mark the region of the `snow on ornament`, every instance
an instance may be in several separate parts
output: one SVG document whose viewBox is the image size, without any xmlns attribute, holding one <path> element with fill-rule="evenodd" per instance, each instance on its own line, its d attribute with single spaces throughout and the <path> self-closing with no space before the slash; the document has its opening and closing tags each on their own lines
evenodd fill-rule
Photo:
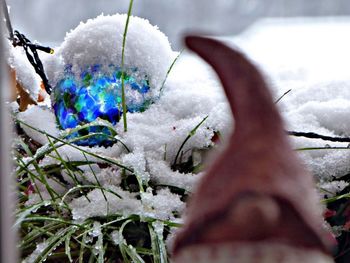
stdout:
<svg viewBox="0 0 350 263">
<path fill-rule="evenodd" d="M 118 123 L 123 113 L 122 102 L 122 76 L 124 71 L 124 85 L 127 110 L 129 113 L 145 111 L 159 97 L 161 85 L 176 54 L 171 48 L 167 37 L 146 20 L 136 17 L 130 17 L 127 38 L 124 53 L 124 64 L 122 69 L 122 49 L 123 35 L 126 19 L 126 15 L 117 14 L 112 16 L 100 16 L 83 23 L 66 35 L 65 40 L 57 50 L 55 58 L 46 62 L 48 76 L 54 89 L 51 98 L 53 107 L 59 127 L 64 130 L 90 123 L 100 118 L 109 122 L 114 125 Z M 75 141 L 76 144 L 86 146 L 94 146 L 98 145 L 109 146 L 114 142 L 108 138 L 112 135 L 107 127 L 98 125 L 81 129 L 71 134 L 69 138 L 74 138 L 92 133 L 98 133 L 98 135 Z"/>
</svg>

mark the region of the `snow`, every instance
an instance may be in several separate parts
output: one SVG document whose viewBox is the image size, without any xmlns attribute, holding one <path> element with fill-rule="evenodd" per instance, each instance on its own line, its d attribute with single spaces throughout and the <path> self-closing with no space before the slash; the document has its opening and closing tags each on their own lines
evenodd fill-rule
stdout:
<svg viewBox="0 0 350 263">
<path fill-rule="evenodd" d="M 36 260 L 47 247 L 49 245 L 47 241 L 40 242 L 42 243 L 37 244 L 36 248 L 26 259 L 21 262 L 23 263 L 32 263 L 36 261 Z"/>
<path fill-rule="evenodd" d="M 73 65 L 72 71 L 77 75 L 88 65 L 94 65 L 99 64 L 107 67 L 111 64 L 121 66 L 122 58 L 122 52 L 123 36 L 126 18 L 126 14 L 117 14 L 115 15 L 101 15 L 94 19 L 90 19 L 85 23 L 81 22 L 79 26 L 67 34 L 63 43 L 57 48 L 54 57 L 49 56 L 46 65 L 48 77 L 53 87 L 62 77 L 64 65 Z M 150 79 L 150 83 L 156 97 L 166 74 L 168 69 L 177 54 L 173 52 L 166 36 L 146 20 L 138 17 L 131 16 L 129 22 L 125 50 L 124 68 L 137 68 L 145 72 Z"/>
<path fill-rule="evenodd" d="M 74 199 L 70 204 L 72 208 L 73 219 L 78 222 L 82 222 L 86 219 L 91 217 L 112 215 L 113 214 L 118 214 L 124 216 L 128 216 L 134 214 L 139 214 L 142 210 L 142 206 L 140 201 L 136 199 L 134 194 L 124 191 L 120 188 L 115 186 L 109 186 L 109 190 L 113 192 L 108 192 L 106 191 L 102 192 L 101 189 L 95 189 L 91 191 L 87 194 L 87 198 L 83 196 Z M 120 195 L 123 198 L 119 198 L 116 194 Z"/>
<path fill-rule="evenodd" d="M 238 37 L 226 39 L 229 43 L 237 45 L 263 70 L 271 85 L 272 92 L 276 99 L 291 88 L 291 91 L 278 104 L 286 123 L 286 128 L 290 130 L 316 133 L 329 136 L 350 137 L 350 125 L 348 116 L 350 112 L 350 76 L 347 71 L 350 66 L 350 53 L 348 49 L 350 42 L 350 18 L 339 18 L 301 18 L 279 19 L 267 19 L 260 21 Z M 345 175 L 350 171 L 350 150 L 322 150 L 304 151 L 300 154 L 302 159 L 320 182 L 327 182 Z M 316 139 L 292 138 L 295 148 L 328 147 L 347 147 L 347 143 L 336 143 Z"/>
<path fill-rule="evenodd" d="M 53 115 L 51 111 L 45 107 L 36 106 L 31 104 L 26 111 L 17 113 L 17 118 L 22 121 L 37 129 L 42 130 L 51 135 L 57 137 L 59 136 L 59 131 L 57 127 L 55 115 Z M 29 136 L 29 137 L 42 144 L 46 144 L 48 141 L 47 136 L 42 133 L 36 131 L 29 127 L 25 125 L 20 125 Z"/>
<path fill-rule="evenodd" d="M 100 222 L 96 221 L 93 223 L 93 227 L 89 233 L 92 237 L 97 237 L 101 235 L 101 226 Z"/>
<path fill-rule="evenodd" d="M 174 213 L 181 213 L 185 207 L 185 203 L 181 201 L 179 196 L 170 192 L 167 188 L 160 189 L 154 196 L 151 190 L 141 194 L 141 200 L 136 200 L 136 193 L 130 193 L 121 189 L 120 187 L 114 186 L 109 186 L 107 191 L 102 192 L 101 189 L 95 189 L 91 191 L 85 196 L 73 199 L 70 205 L 72 209 L 73 219 L 78 222 L 82 222 L 86 219 L 97 216 L 103 216 L 119 214 L 124 217 L 127 217 L 131 215 L 138 215 L 142 218 L 152 218 L 162 220 L 175 220 L 175 216 Z M 121 198 L 116 195 L 117 193 Z"/>
<path fill-rule="evenodd" d="M 176 194 L 171 193 L 170 190 L 165 188 L 158 191 L 156 195 L 152 195 L 152 189 L 148 192 L 141 194 L 141 199 L 144 209 L 143 216 L 160 219 L 161 220 L 170 220 L 174 219 L 173 213 L 176 212 L 181 213 L 185 207 L 185 203 L 180 200 L 180 196 Z"/>
<path fill-rule="evenodd" d="M 161 185 L 165 185 L 174 186 L 186 190 L 187 192 L 191 192 L 196 184 L 200 177 L 200 174 L 183 174 L 177 171 L 172 171 L 168 163 L 161 160 L 149 159 L 148 162 L 151 176 L 151 180 L 155 183 Z"/>
<path fill-rule="evenodd" d="M 137 148 L 134 152 L 124 155 L 122 159 L 122 163 L 128 167 L 132 168 L 136 175 L 140 177 L 143 182 L 147 183 L 149 180 L 149 174 L 146 170 L 146 160 L 144 154 L 144 152 Z"/>
<path fill-rule="evenodd" d="M 155 232 L 161 240 L 162 238 L 163 240 L 164 224 L 165 223 L 158 221 L 154 221 L 152 224 L 153 227 Z"/>
<path fill-rule="evenodd" d="M 86 194 L 90 201 L 84 196 L 70 199 L 74 220 L 80 221 L 96 216 L 103 216 L 111 214 L 151 216 L 160 220 L 179 220 L 173 215 L 183 211 L 185 205 L 176 194 L 170 193 L 166 185 L 182 188 L 188 193 L 192 192 L 202 174 L 184 174 L 170 169 L 180 146 L 192 130 L 207 116 L 209 116 L 184 146 L 185 157 L 205 150 L 213 145 L 212 138 L 215 132 L 221 132 L 223 144 L 232 130 L 233 120 L 220 84 L 212 70 L 194 55 L 184 52 L 174 66 L 165 84 L 163 92 L 157 101 L 143 113 L 127 113 L 128 131 L 124 132 L 123 123 L 117 123 L 114 127 L 118 134 L 117 138 L 130 148 L 129 153 L 120 143 L 108 148 L 100 147 L 74 147 L 66 145 L 57 149 L 61 157 L 68 161 L 82 161 L 91 160 L 101 164 L 105 161 L 86 154 L 82 154 L 81 150 L 109 158 L 134 170 L 139 179 L 157 186 L 157 191 L 146 190 L 140 193 L 130 193 L 121 188 L 121 170 L 114 165 L 109 168 L 101 168 L 96 165 L 80 167 L 85 176 L 78 176 L 81 184 L 96 184 L 95 174 L 102 186 L 121 195 L 122 199 L 110 192 L 93 189 Z M 350 53 L 348 49 L 350 42 L 350 20 L 341 19 L 323 22 L 319 19 L 305 19 L 301 21 L 293 19 L 273 19 L 259 22 L 246 32 L 237 37 L 223 39 L 229 43 L 238 46 L 262 69 L 271 87 L 271 91 L 276 99 L 291 88 L 291 91 L 277 104 L 283 116 L 288 130 L 312 132 L 330 136 L 350 136 L 350 126 L 348 117 L 350 112 Z M 79 25 L 77 29 L 70 32 L 54 56 L 48 57 L 46 61 L 50 80 L 55 83 L 63 72 L 63 63 L 72 63 L 77 73 L 83 65 L 98 63 L 112 63 L 119 62 L 121 58 L 121 41 L 126 16 L 122 15 L 103 16 Z M 126 66 L 136 66 L 148 71 L 153 87 L 159 88 L 176 53 L 172 51 L 165 36 L 143 19 L 131 17 L 126 52 Z M 347 185 L 343 182 L 332 182 L 334 178 L 340 178 L 349 173 L 350 150 L 323 149 L 299 151 L 300 157 L 315 175 L 320 187 L 334 193 L 341 191 Z M 31 106 L 28 110 L 17 115 L 20 120 L 57 137 L 65 134 L 57 128 L 55 117 L 51 109 L 40 106 Z M 335 143 L 317 139 L 293 138 L 291 140 L 295 148 L 322 147 L 347 147 L 347 143 Z M 22 125 L 27 134 L 36 141 L 44 145 L 39 152 L 48 147 L 47 137 Z M 45 156 L 40 162 L 42 166 L 58 162 L 53 152 L 49 156 Z M 70 184 L 66 190 L 75 185 L 66 173 L 64 177 Z M 120 238 L 115 234 L 115 240 Z"/>
<path fill-rule="evenodd" d="M 119 241 L 123 240 L 123 237 L 119 231 L 120 230 L 116 230 L 112 232 L 111 235 L 113 242 L 115 245 L 119 245 L 121 242 Z"/>
<path fill-rule="evenodd" d="M 16 71 L 16 78 L 19 84 L 23 85 L 22 86 L 35 101 L 37 100 L 39 94 L 41 81 L 40 77 L 36 74 L 34 69 L 28 60 L 23 48 L 19 46 L 14 48 L 10 42 L 11 41 L 5 41 L 6 47 L 5 51 L 7 58 L 7 62 L 10 67 Z"/>
<path fill-rule="evenodd" d="M 349 186 L 349 183 L 342 180 L 338 181 L 335 181 L 322 184 L 322 192 L 326 198 L 330 198 L 335 196 L 335 195 L 343 190 L 348 186 Z"/>
<path fill-rule="evenodd" d="M 121 177 L 120 170 L 114 167 L 110 167 L 102 169 L 100 168 L 96 165 L 88 165 L 84 166 L 80 166 L 79 168 L 82 169 L 83 173 L 83 178 L 80 179 L 86 180 L 86 184 L 99 184 L 106 187 L 109 185 L 120 185 L 122 179 Z M 96 174 L 96 179 L 95 177 Z M 65 178 L 67 181 L 66 177 Z"/>
</svg>

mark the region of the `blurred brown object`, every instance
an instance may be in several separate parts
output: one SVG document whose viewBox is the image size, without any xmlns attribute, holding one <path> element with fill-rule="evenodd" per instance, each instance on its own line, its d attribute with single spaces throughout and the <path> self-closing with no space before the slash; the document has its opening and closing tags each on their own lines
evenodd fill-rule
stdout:
<svg viewBox="0 0 350 263">
<path fill-rule="evenodd" d="M 17 80 L 16 75 L 16 71 L 10 67 L 8 66 L 9 73 L 10 78 L 11 98 L 13 101 L 18 99 L 19 109 L 19 111 L 24 111 L 27 109 L 28 105 L 37 105 L 37 103 L 30 95 L 26 90 Z"/>
<path fill-rule="evenodd" d="M 38 100 L 36 101 L 41 102 L 43 102 L 44 101 L 47 94 L 45 88 L 45 86 L 43 82 L 41 82 L 40 86 L 40 90 L 38 96 Z"/>
<path fill-rule="evenodd" d="M 282 121 L 265 81 L 257 68 L 240 53 L 213 39 L 197 37 L 186 37 L 186 44 L 212 66 L 217 73 L 223 85 L 235 119 L 235 129 L 230 139 L 228 147 L 210 168 L 201 181 L 189 204 L 188 215 L 183 228 L 177 235 L 174 245 L 174 258 L 176 263 L 196 262 L 200 263 L 204 262 L 287 263 L 299 262 L 308 263 L 319 263 L 332 262 L 330 251 L 331 245 L 328 233 L 322 228 L 323 222 L 312 177 L 304 168 L 297 158 L 284 131 Z"/>
</svg>

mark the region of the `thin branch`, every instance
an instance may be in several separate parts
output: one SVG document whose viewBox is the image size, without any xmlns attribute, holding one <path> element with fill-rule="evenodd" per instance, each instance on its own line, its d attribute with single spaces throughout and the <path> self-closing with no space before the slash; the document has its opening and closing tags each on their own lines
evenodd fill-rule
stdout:
<svg viewBox="0 0 350 263">
<path fill-rule="evenodd" d="M 346 142 L 350 143 L 350 138 L 348 137 L 334 137 L 322 135 L 311 132 L 301 132 L 291 131 L 287 131 L 287 134 L 292 136 L 309 138 L 312 139 L 318 139 L 335 142 Z"/>
<path fill-rule="evenodd" d="M 285 97 L 288 93 L 292 91 L 292 89 L 290 89 L 287 91 L 282 95 L 275 101 L 275 104 L 280 103 L 278 102 L 284 98 L 282 97 Z"/>
</svg>

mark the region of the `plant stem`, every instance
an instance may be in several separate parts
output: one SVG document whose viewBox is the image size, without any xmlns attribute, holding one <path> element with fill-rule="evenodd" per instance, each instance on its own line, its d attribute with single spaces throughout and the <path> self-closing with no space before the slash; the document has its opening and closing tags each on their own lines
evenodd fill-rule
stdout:
<svg viewBox="0 0 350 263">
<path fill-rule="evenodd" d="M 198 128 L 205 122 L 208 117 L 207 115 L 194 129 L 192 129 L 181 145 L 176 155 L 173 165 L 174 166 L 176 165 L 178 158 L 184 146 L 189 139 L 193 136 L 194 136 Z"/>
<path fill-rule="evenodd" d="M 121 65 L 122 77 L 121 75 L 122 81 L 122 100 L 123 116 L 124 132 L 127 132 L 127 120 L 126 115 L 127 111 L 125 93 L 125 78 L 124 80 L 125 74 L 124 66 L 125 48 L 126 40 L 129 22 L 130 17 L 132 9 L 133 4 L 133 0 L 130 0 L 125 27 L 123 36 L 122 51 L 122 58 Z"/>
<path fill-rule="evenodd" d="M 160 94 L 162 94 L 163 89 L 169 74 L 170 74 L 171 71 L 174 65 L 183 52 L 184 50 L 183 48 L 180 53 L 176 56 L 169 68 L 163 81 L 160 89 Z"/>
</svg>

